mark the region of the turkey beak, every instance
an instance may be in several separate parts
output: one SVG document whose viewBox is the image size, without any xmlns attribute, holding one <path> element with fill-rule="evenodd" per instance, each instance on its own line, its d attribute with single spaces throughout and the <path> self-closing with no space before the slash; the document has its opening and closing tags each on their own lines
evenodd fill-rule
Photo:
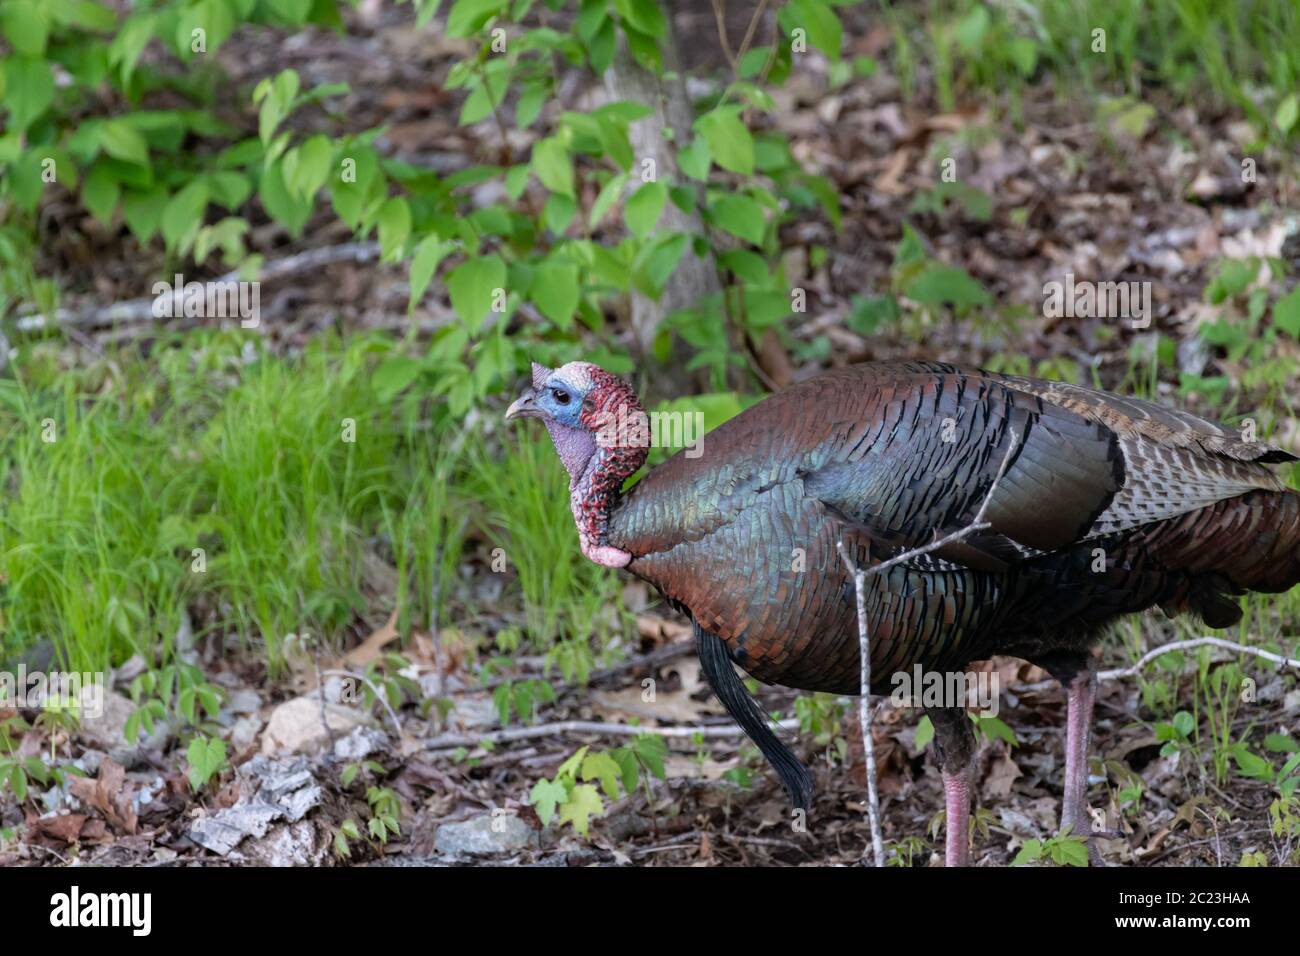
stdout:
<svg viewBox="0 0 1300 956">
<path fill-rule="evenodd" d="M 514 402 L 510 405 L 505 415 L 506 420 L 529 417 L 541 417 L 542 413 L 535 403 L 535 391 L 530 387 Z"/>
</svg>

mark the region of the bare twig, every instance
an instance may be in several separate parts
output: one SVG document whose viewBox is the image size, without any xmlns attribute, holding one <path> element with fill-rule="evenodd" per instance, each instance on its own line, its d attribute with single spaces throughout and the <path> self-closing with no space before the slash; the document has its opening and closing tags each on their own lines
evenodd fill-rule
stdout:
<svg viewBox="0 0 1300 956">
<path fill-rule="evenodd" d="M 1098 672 L 1098 680 L 1118 679 L 1137 675 L 1149 663 L 1162 655 L 1175 651 L 1192 649 L 1203 646 L 1213 646 L 1251 655 L 1279 665 L 1300 669 L 1300 660 L 1286 657 L 1263 650 L 1212 636 L 1207 636 L 1199 638 L 1177 641 L 1161 645 L 1145 653 L 1139 660 L 1129 667 Z"/>
<path fill-rule="evenodd" d="M 874 867 L 884 867 L 883 835 L 880 822 L 877 779 L 872 732 L 870 648 L 870 637 L 866 611 L 865 584 L 866 578 L 880 573 L 892 567 L 961 540 L 976 531 L 989 527 L 984 516 L 1019 442 L 1012 431 L 1009 435 L 1009 445 L 997 473 L 972 522 L 963 528 L 927 545 L 911 549 L 864 570 L 850 557 L 842 539 L 837 542 L 837 552 L 854 578 L 860 653 L 860 680 L 859 719 L 862 735 L 868 791 L 867 809 Z"/>
<path fill-rule="evenodd" d="M 728 37 L 725 16 L 725 0 L 712 0 L 712 6 L 719 35 L 720 47 L 731 68 L 734 76 L 739 68 L 736 57 L 731 49 Z"/>
<path fill-rule="evenodd" d="M 768 0 L 760 0 L 749 24 L 736 55 L 737 63 L 742 59 L 749 50 L 754 36 L 760 23 L 767 4 Z"/>
<path fill-rule="evenodd" d="M 644 734 L 673 738 L 690 738 L 696 735 L 706 738 L 733 738 L 745 734 L 738 725 L 675 727 L 648 727 L 599 722 L 571 720 L 533 726 L 512 728 L 478 734 L 446 734 L 425 741 L 425 748 L 430 750 L 478 745 L 483 742 L 498 743 L 572 733 L 583 733 L 613 736 L 638 736 Z M 783 730 L 795 730 L 799 724 L 796 719 L 778 722 L 778 727 Z"/>
<path fill-rule="evenodd" d="M 860 668 L 859 720 L 863 743 L 865 766 L 868 788 L 868 816 L 874 867 L 884 867 L 883 835 L 879 815 L 877 776 L 875 760 L 870 697 L 871 678 L 870 665 L 870 640 L 866 613 L 865 584 L 866 575 L 849 556 L 842 540 L 837 543 L 839 554 L 854 577 L 859 638 Z"/>
</svg>

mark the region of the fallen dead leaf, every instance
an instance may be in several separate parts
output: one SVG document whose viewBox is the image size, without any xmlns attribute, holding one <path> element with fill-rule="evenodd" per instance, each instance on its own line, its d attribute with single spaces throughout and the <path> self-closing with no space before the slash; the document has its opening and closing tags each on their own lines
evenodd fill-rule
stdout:
<svg viewBox="0 0 1300 956">
<path fill-rule="evenodd" d="M 344 661 L 350 667 L 363 669 L 380 657 L 386 646 L 399 638 L 399 634 L 396 628 L 397 610 L 394 610 L 387 621 L 372 633 L 357 647 L 348 652 L 344 657 Z"/>
<path fill-rule="evenodd" d="M 138 818 L 132 802 L 133 789 L 126 785 L 124 768 L 106 756 L 101 762 L 98 775 L 94 780 L 74 776 L 68 781 L 71 793 L 88 806 L 99 811 L 118 830 L 128 835 L 134 834 L 138 826 Z"/>
</svg>

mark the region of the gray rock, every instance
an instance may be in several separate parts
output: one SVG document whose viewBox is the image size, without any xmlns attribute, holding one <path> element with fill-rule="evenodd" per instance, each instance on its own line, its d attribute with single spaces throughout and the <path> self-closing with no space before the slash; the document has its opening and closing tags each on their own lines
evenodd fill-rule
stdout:
<svg viewBox="0 0 1300 956">
<path fill-rule="evenodd" d="M 372 754 L 386 749 L 388 745 L 388 736 L 378 729 L 367 727 L 358 727 L 349 734 L 336 740 L 333 753 L 336 758 L 351 762 L 363 760 Z"/>
<path fill-rule="evenodd" d="M 237 715 L 248 715 L 255 714 L 262 705 L 262 701 L 258 694 L 251 690 L 241 689 L 229 692 L 225 705 L 231 712 Z"/>
<path fill-rule="evenodd" d="M 234 749 L 241 752 L 252 746 L 263 725 L 262 721 L 255 716 L 242 716 L 236 720 L 231 728 L 229 739 Z"/>
<path fill-rule="evenodd" d="M 435 846 L 438 852 L 449 856 L 501 854 L 539 845 L 539 835 L 518 816 L 504 813 L 496 816 L 484 815 L 465 821 L 443 824 L 438 827 L 435 837 Z"/>
</svg>

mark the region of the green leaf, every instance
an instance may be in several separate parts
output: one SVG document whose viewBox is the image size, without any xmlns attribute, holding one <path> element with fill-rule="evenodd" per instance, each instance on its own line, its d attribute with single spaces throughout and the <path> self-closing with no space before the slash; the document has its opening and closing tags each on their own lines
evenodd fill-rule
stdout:
<svg viewBox="0 0 1300 956">
<path fill-rule="evenodd" d="M 574 786 L 568 800 L 560 806 L 559 819 L 560 825 L 568 821 L 579 834 L 586 837 L 589 831 L 589 821 L 591 817 L 603 814 L 604 804 L 596 788 L 588 784 L 579 784 Z"/>
<path fill-rule="evenodd" d="M 101 224 L 109 225 L 121 196 L 121 188 L 115 177 L 102 165 L 96 165 L 86 176 L 82 185 L 82 204 Z"/>
<path fill-rule="evenodd" d="M 187 751 L 189 766 L 188 776 L 191 786 L 196 791 L 202 789 L 214 775 L 220 772 L 227 764 L 226 744 L 220 739 L 197 736 L 191 743 Z"/>
<path fill-rule="evenodd" d="M 14 56 L 5 60 L 4 104 L 9 110 L 9 126 L 18 131 L 27 129 L 52 103 L 54 94 L 54 80 L 51 64 L 42 59 Z"/>
<path fill-rule="evenodd" d="M 904 294 L 915 302 L 925 305 L 982 306 L 991 304 L 992 299 L 982 286 L 962 268 L 930 264 L 905 287 Z"/>
<path fill-rule="evenodd" d="M 934 737 L 935 731 L 934 725 L 928 716 L 923 716 L 918 722 L 914 738 L 916 748 L 919 750 L 924 750 Z"/>
<path fill-rule="evenodd" d="M 1039 861 L 1042 856 L 1043 846 L 1042 841 L 1035 839 L 1025 841 L 1025 842 L 1015 858 L 1011 862 L 1011 866 L 1020 866 L 1025 864 Z"/>
<path fill-rule="evenodd" d="M 264 208 L 271 217 L 285 226 L 295 238 L 300 235 L 313 209 L 313 204 L 308 201 L 299 200 L 289 193 L 284 181 L 281 161 L 275 160 L 266 165 L 262 173 L 258 194 Z"/>
<path fill-rule="evenodd" d="M 126 191 L 123 200 L 123 218 L 131 232 L 142 245 L 146 244 L 157 232 L 170 197 L 166 188 L 159 186 L 147 192 Z"/>
<path fill-rule="evenodd" d="M 568 793 L 565 787 L 561 783 L 544 779 L 537 782 L 530 792 L 530 802 L 536 811 L 544 826 L 549 824 L 554 817 L 557 807 L 568 799 Z"/>
<path fill-rule="evenodd" d="M 839 61 L 842 42 L 842 26 L 837 16 L 827 3 L 817 0 L 794 0 L 780 12 L 779 23 L 791 34 L 796 28 L 804 31 L 808 41 L 833 61 Z"/>
<path fill-rule="evenodd" d="M 991 18 L 987 9 L 982 5 L 977 5 L 967 14 L 956 22 L 952 29 L 952 37 L 965 54 L 970 55 L 978 54 L 991 23 Z"/>
<path fill-rule="evenodd" d="M 1236 747 L 1232 753 L 1233 758 L 1237 765 L 1242 776 L 1271 782 L 1274 776 L 1274 768 L 1268 760 L 1252 752 L 1243 744 Z"/>
<path fill-rule="evenodd" d="M 581 771 L 581 778 L 585 781 L 599 780 L 606 797 L 611 800 L 617 800 L 619 793 L 618 785 L 623 775 L 622 769 L 616 761 L 609 755 L 605 753 L 594 753 L 587 756 L 583 763 Z"/>
<path fill-rule="evenodd" d="M 663 286 L 690 245 L 690 237 L 684 234 L 670 234 L 655 241 L 639 253 L 635 265 L 634 278 L 639 288 L 648 295 L 657 298 Z"/>
<path fill-rule="evenodd" d="M 746 196 L 735 194 L 725 194 L 715 199 L 710 208 L 710 218 L 718 227 L 735 236 L 755 245 L 761 245 L 766 227 L 766 221 L 762 206 Z"/>
<path fill-rule="evenodd" d="M 568 150 L 557 138 L 551 137 L 540 141 L 534 146 L 531 165 L 540 182 L 550 191 L 571 197 L 574 195 L 574 174 L 571 158 Z"/>
<path fill-rule="evenodd" d="M 0 25 L 14 50 L 20 56 L 38 57 L 44 54 L 49 35 L 49 22 L 46 10 L 33 0 L 7 0 L 0 8 Z"/>
<path fill-rule="evenodd" d="M 188 245 L 203 224 L 203 217 L 208 201 L 207 187 L 203 180 L 195 180 L 174 195 L 163 210 L 161 225 L 162 232 L 169 251 L 184 252 L 188 250 Z"/>
<path fill-rule="evenodd" d="M 120 72 L 122 85 L 129 84 L 138 61 L 148 43 L 153 37 L 158 15 L 151 12 L 138 11 L 128 17 L 109 46 L 108 55 L 109 65 L 117 68 Z"/>
<path fill-rule="evenodd" d="M 707 142 L 713 159 L 723 169 L 743 175 L 752 175 L 754 167 L 754 143 L 751 133 L 740 118 L 740 107 L 736 106 L 717 107 L 697 119 L 694 128 Z"/>
<path fill-rule="evenodd" d="M 504 291 L 507 273 L 504 261 L 496 254 L 472 258 L 451 271 L 446 279 L 453 308 L 466 323 L 472 333 L 476 333 L 482 326 L 497 297 L 497 290 Z"/>
<path fill-rule="evenodd" d="M 1291 93 L 1281 101 L 1275 113 L 1274 122 L 1283 134 L 1289 133 L 1300 117 L 1300 95 Z"/>
<path fill-rule="evenodd" d="M 641 33 L 662 40 L 667 33 L 667 21 L 656 0 L 614 0 L 614 8 L 623 20 Z"/>
<path fill-rule="evenodd" d="M 980 731 L 989 740 L 1001 739 L 1014 748 L 1018 743 L 1014 732 L 1007 724 L 997 717 L 979 715 L 975 718 Z"/>
<path fill-rule="evenodd" d="M 706 180 L 712 161 L 712 157 L 707 139 L 702 136 L 695 136 L 688 145 L 679 150 L 676 157 L 678 167 L 683 173 L 691 178 L 701 182 Z"/>
<path fill-rule="evenodd" d="M 591 208 L 589 219 L 589 226 L 594 229 L 605 217 L 621 195 L 630 178 L 629 174 L 621 173 L 612 177 L 602 188 Z"/>
<path fill-rule="evenodd" d="M 736 248 L 718 254 L 719 261 L 739 277 L 744 282 L 760 286 L 768 283 L 771 278 L 771 270 L 766 260 L 750 250 Z"/>
<path fill-rule="evenodd" d="M 410 291 L 408 303 L 408 316 L 412 314 L 416 306 L 420 303 L 439 264 L 453 248 L 453 243 L 441 241 L 436 235 L 429 235 L 417 245 L 411 262 L 409 280 Z"/>
<path fill-rule="evenodd" d="M 529 297 L 544 315 L 562 329 L 568 329 L 572 323 L 572 317 L 578 305 L 581 291 L 578 267 L 572 263 L 551 259 L 540 265 L 536 271 Z"/>
<path fill-rule="evenodd" d="M 503 12 L 508 4 L 507 0 L 457 0 L 448 12 L 446 31 L 450 37 L 467 37 L 475 34 L 484 26 L 487 21 Z"/>
<path fill-rule="evenodd" d="M 107 120 L 100 129 L 100 142 L 105 152 L 109 155 L 125 161 L 147 166 L 149 162 L 147 142 L 139 132 L 123 120 Z"/>
<path fill-rule="evenodd" d="M 1293 338 L 1300 339 L 1300 285 L 1289 293 L 1276 301 L 1273 307 L 1273 321 L 1278 328 L 1290 334 Z"/>
<path fill-rule="evenodd" d="M 398 260 L 411 229 L 411 215 L 409 206 L 406 200 L 400 197 L 392 197 L 384 202 L 377 214 L 378 232 L 382 261 L 393 262 Z"/>
<path fill-rule="evenodd" d="M 657 223 L 667 199 L 667 189 L 661 181 L 644 182 L 640 187 L 628 200 L 625 206 L 624 219 L 629 231 L 638 238 L 643 238 L 651 232 Z"/>
<path fill-rule="evenodd" d="M 323 135 L 315 135 L 297 148 L 294 169 L 290 169 L 287 154 L 285 158 L 286 187 L 297 199 L 312 200 L 316 193 L 324 184 L 329 174 L 334 151 L 334 146 L 330 139 Z"/>
<path fill-rule="evenodd" d="M 631 744 L 631 749 L 646 766 L 650 773 L 659 779 L 665 779 L 665 762 L 668 752 L 666 741 L 658 735 L 642 734 L 634 738 Z"/>
<path fill-rule="evenodd" d="M 547 83 L 540 81 L 533 81 L 525 85 L 516 103 L 516 124 L 520 129 L 524 129 L 531 125 L 538 117 L 542 107 L 550 96 L 550 91 Z"/>
<path fill-rule="evenodd" d="M 1057 862 L 1078 867 L 1086 867 L 1089 863 L 1087 846 L 1084 837 L 1068 837 L 1055 842 L 1053 857 Z"/>
<path fill-rule="evenodd" d="M 380 401 L 385 403 L 389 402 L 398 394 L 409 386 L 419 375 L 423 368 L 422 363 L 410 357 L 400 356 L 386 360 L 375 371 L 371 380 L 371 385 Z"/>
<path fill-rule="evenodd" d="M 542 222 L 543 226 L 558 236 L 565 233 L 577 212 L 576 200 L 570 196 L 552 192 L 543 209 Z"/>
</svg>

